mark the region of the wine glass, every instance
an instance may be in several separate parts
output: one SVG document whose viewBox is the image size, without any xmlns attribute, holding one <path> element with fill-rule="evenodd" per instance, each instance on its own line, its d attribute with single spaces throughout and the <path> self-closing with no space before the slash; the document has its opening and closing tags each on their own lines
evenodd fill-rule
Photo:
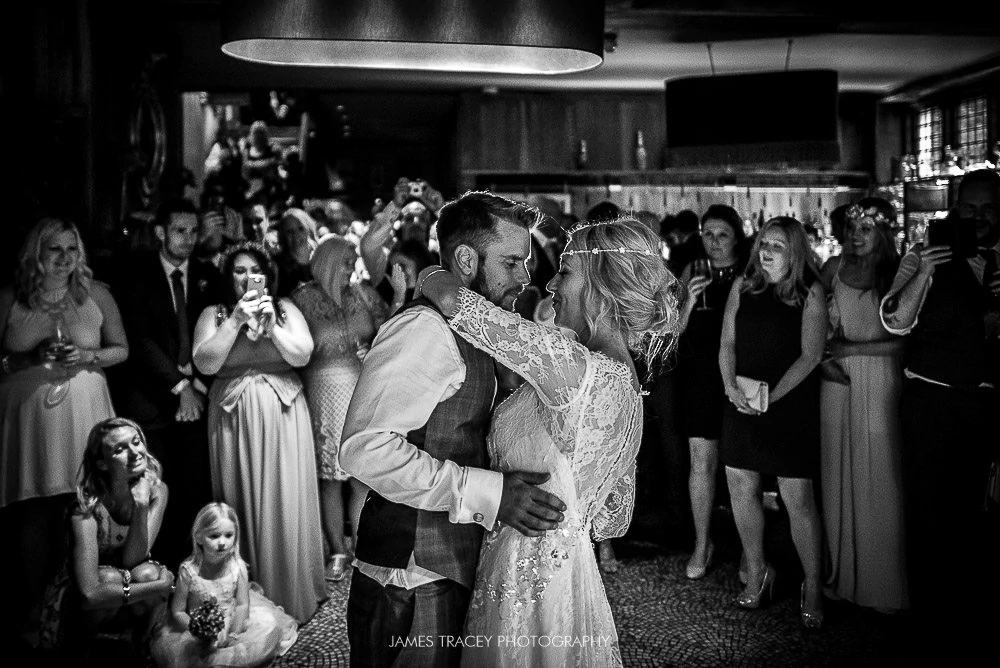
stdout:
<svg viewBox="0 0 1000 668">
<path fill-rule="evenodd" d="M 692 274 L 693 277 L 704 277 L 711 281 L 713 277 L 713 273 L 710 259 L 706 258 L 695 259 Z M 700 304 L 695 310 L 712 310 L 707 304 L 707 285 L 706 289 L 701 292 L 700 299 Z"/>
<path fill-rule="evenodd" d="M 71 375 L 68 369 L 60 365 L 68 349 L 72 344 L 65 332 L 65 326 L 61 314 L 54 318 L 54 333 L 49 346 L 49 354 L 53 356 L 52 368 L 57 379 L 49 388 L 45 400 L 46 406 L 53 407 L 62 402 L 68 392 Z"/>
</svg>

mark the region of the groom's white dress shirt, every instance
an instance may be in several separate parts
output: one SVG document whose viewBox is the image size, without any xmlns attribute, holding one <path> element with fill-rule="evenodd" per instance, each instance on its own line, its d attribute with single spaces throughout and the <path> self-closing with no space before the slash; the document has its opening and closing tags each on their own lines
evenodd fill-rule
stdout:
<svg viewBox="0 0 1000 668">
<path fill-rule="evenodd" d="M 499 472 L 460 466 L 449 460 L 438 460 L 406 440 L 406 434 L 425 425 L 437 405 L 453 396 L 465 381 L 466 367 L 451 330 L 443 319 L 427 306 L 408 309 L 383 325 L 363 363 L 363 370 L 346 417 L 340 454 L 341 467 L 390 501 L 429 511 L 448 511 L 451 523 L 479 523 L 488 530 L 494 527 L 502 493 L 503 477 Z M 355 560 L 358 569 L 384 586 L 389 584 L 409 589 L 444 577 L 416 565 L 411 553 L 408 568 L 402 569 L 381 567 Z"/>
</svg>

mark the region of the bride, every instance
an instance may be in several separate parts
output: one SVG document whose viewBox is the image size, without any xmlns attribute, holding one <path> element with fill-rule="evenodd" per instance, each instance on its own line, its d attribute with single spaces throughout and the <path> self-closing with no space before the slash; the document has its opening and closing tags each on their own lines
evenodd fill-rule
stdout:
<svg viewBox="0 0 1000 668">
<path fill-rule="evenodd" d="M 642 393 L 630 351 L 640 354 L 648 369 L 671 349 L 678 330 L 677 283 L 660 258 L 656 234 L 632 218 L 578 226 L 562 255 L 560 271 L 546 287 L 553 295 L 556 325 L 574 331 L 581 345 L 554 329 L 533 323 L 498 307 L 464 287 L 453 274 L 435 266 L 422 272 L 421 290 L 448 318 L 452 330 L 528 381 L 496 409 L 488 442 L 492 468 L 502 471 L 538 471 L 552 474 L 542 488 L 566 501 L 565 519 L 557 529 L 529 538 L 499 522 L 483 541 L 472 600 L 466 621 L 466 637 L 477 638 L 462 651 L 463 666 L 621 666 L 616 630 L 590 542 L 622 536 L 630 523 L 634 499 L 635 461 L 642 433 Z"/>
</svg>

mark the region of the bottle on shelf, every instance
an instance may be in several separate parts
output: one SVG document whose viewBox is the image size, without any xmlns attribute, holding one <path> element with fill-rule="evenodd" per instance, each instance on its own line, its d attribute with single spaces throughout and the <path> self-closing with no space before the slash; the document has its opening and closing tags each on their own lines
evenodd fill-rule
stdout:
<svg viewBox="0 0 1000 668">
<path fill-rule="evenodd" d="M 584 139 L 580 139 L 578 145 L 575 160 L 577 169 L 587 169 L 589 157 L 588 156 L 587 141 Z"/>
<path fill-rule="evenodd" d="M 638 130 L 636 134 L 635 155 L 635 168 L 641 171 L 647 169 L 647 152 L 644 143 L 643 130 Z"/>
</svg>

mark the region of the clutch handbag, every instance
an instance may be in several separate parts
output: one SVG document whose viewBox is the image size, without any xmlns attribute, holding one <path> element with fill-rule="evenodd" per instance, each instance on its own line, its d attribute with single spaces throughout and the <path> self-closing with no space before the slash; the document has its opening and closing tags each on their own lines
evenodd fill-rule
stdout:
<svg viewBox="0 0 1000 668">
<path fill-rule="evenodd" d="M 738 375 L 736 379 L 737 386 L 747 399 L 750 406 L 756 410 L 763 412 L 767 411 L 769 399 L 769 388 L 766 382 Z"/>
</svg>

